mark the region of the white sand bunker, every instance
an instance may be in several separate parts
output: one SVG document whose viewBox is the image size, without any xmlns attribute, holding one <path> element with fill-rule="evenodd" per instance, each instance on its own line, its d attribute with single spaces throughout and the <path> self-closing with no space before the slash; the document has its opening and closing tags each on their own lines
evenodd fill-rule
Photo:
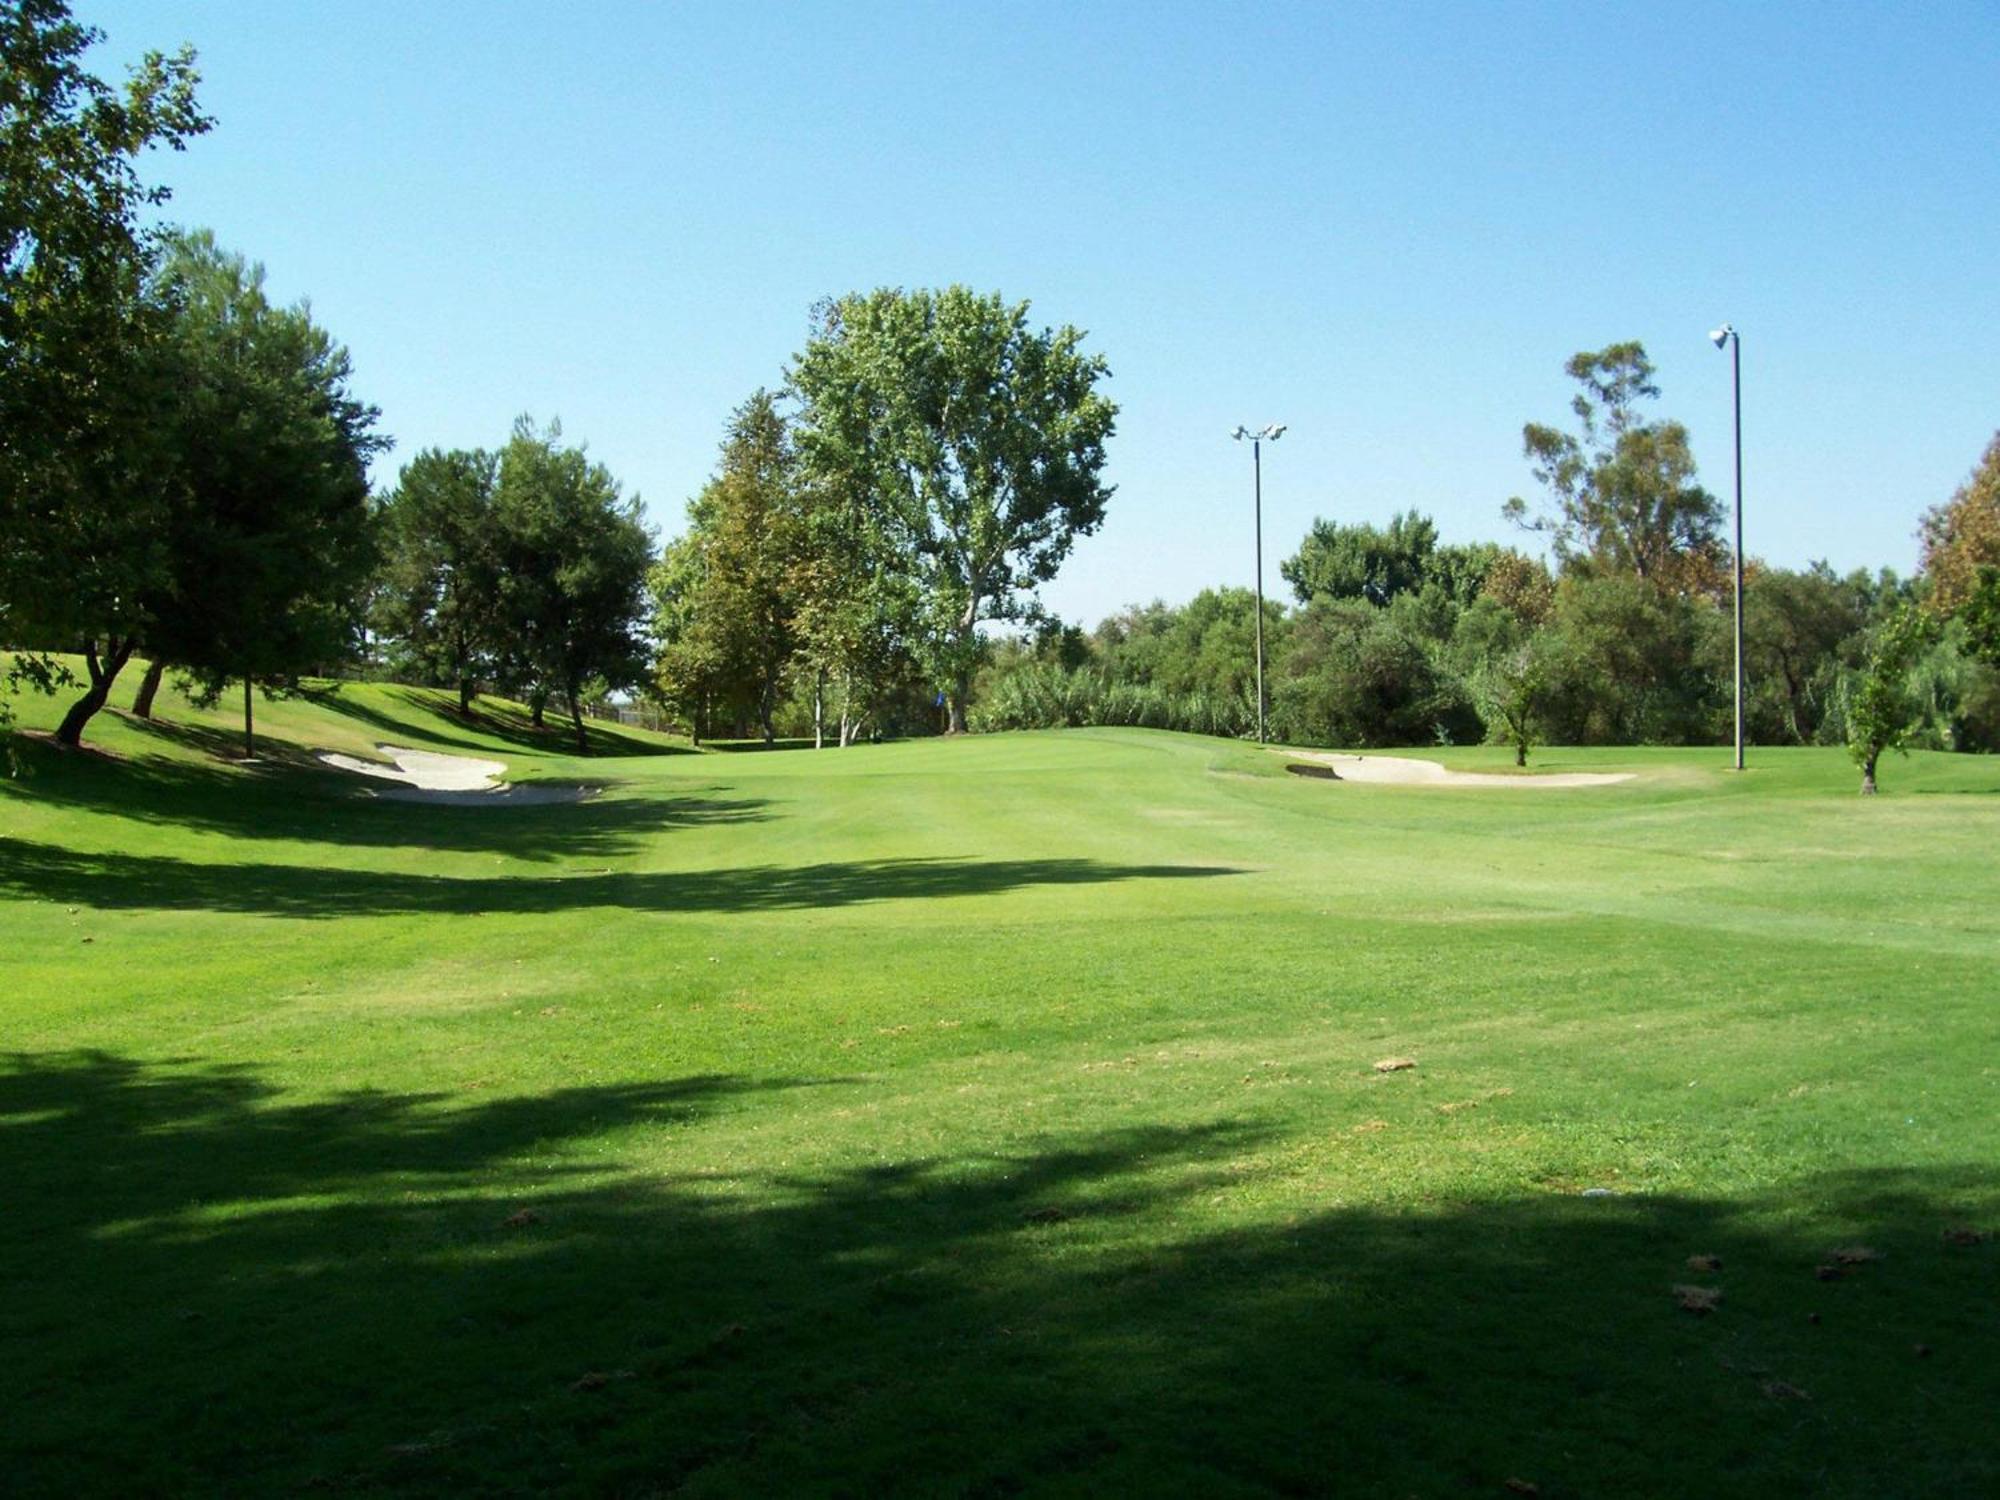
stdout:
<svg viewBox="0 0 2000 1500">
<path fill-rule="evenodd" d="M 1430 761 L 1404 757 L 1297 751 L 1282 751 L 1291 758 L 1329 766 L 1342 781 L 1446 787 L 1562 788 L 1614 784 L 1633 779 L 1633 773 L 1586 773 L 1512 774 L 1456 772 Z"/>
<path fill-rule="evenodd" d="M 384 764 L 338 753 L 320 752 L 316 758 L 330 767 L 397 784 L 376 794 L 387 799 L 451 805 L 484 806 L 562 803 L 582 800 L 593 789 L 582 786 L 508 785 L 500 780 L 507 768 L 502 762 L 382 745 L 376 748 L 394 764 Z"/>
</svg>

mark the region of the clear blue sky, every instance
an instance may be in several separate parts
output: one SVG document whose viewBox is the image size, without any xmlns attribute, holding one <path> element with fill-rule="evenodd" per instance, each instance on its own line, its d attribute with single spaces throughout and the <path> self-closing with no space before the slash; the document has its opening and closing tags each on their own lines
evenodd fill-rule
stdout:
<svg viewBox="0 0 2000 1500">
<path fill-rule="evenodd" d="M 1266 582 L 1317 515 L 1373 520 L 1414 505 L 1454 541 L 1506 537 L 1500 503 L 1535 491 L 1519 450 L 1522 421 L 1565 419 L 1570 353 L 1638 337 L 1659 365 L 1663 413 L 1690 425 L 1706 483 L 1728 498 L 1729 367 L 1704 334 L 1731 319 L 1745 338 L 1747 550 L 1777 563 L 1913 567 L 1917 516 L 1959 484 L 2000 422 L 2000 13 L 1993 5 L 1187 5 L 286 3 L 78 0 L 79 16 L 111 33 L 98 65 L 113 72 L 148 46 L 196 45 L 215 131 L 149 169 L 176 189 L 171 215 L 266 263 L 277 295 L 310 297 L 398 444 L 377 478 L 426 445 L 497 445 L 517 412 L 559 417 L 675 533 L 735 403 L 781 376 L 816 298 L 881 285 L 966 284 L 1032 302 L 1036 321 L 1083 326 L 1112 366 L 1119 405 L 1110 517 L 1046 593 L 1053 608 L 1088 623 L 1124 603 L 1250 580 L 1249 454 L 1225 435 L 1238 421 L 1292 426 L 1266 463 Z"/>
</svg>

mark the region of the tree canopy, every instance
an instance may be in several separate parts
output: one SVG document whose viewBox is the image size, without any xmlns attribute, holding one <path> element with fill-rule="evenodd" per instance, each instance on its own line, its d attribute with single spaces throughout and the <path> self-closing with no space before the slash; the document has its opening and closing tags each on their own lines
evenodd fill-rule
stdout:
<svg viewBox="0 0 2000 1500">
<path fill-rule="evenodd" d="M 396 487 L 385 500 L 381 516 L 384 565 L 374 602 L 373 624 L 396 648 L 394 665 L 422 680 L 456 687 L 461 713 L 469 713 L 479 680 L 491 677 L 502 648 L 497 600 L 500 580 L 495 499 L 499 458 L 488 451 L 426 449 L 402 469 Z"/>
<path fill-rule="evenodd" d="M 1707 591 L 1717 586 L 1729 559 L 1720 532 L 1723 513 L 1720 503 L 1698 484 L 1686 428 L 1676 421 L 1646 421 L 1638 404 L 1660 396 L 1642 344 L 1632 341 L 1574 355 L 1564 368 L 1582 388 L 1570 403 L 1579 428 L 1574 434 L 1531 421 L 1523 429 L 1523 450 L 1548 497 L 1548 508 L 1535 515 L 1519 496 L 1506 502 L 1502 513 L 1526 529 L 1548 535 L 1564 568 L 1635 576 L 1672 592 Z"/>
<path fill-rule="evenodd" d="M 498 573 L 497 606 L 503 650 L 500 678 L 526 692 L 538 724 L 550 694 L 560 691 L 570 711 L 579 754 L 588 749 L 581 708 L 589 690 L 633 688 L 645 680 L 646 652 L 639 630 L 645 615 L 645 583 L 652 556 L 652 537 L 642 522 L 639 497 L 623 498 L 620 485 L 603 465 L 591 462 L 581 448 L 562 445 L 560 425 L 541 429 L 523 415 L 500 456 L 494 502 Z"/>
<path fill-rule="evenodd" d="M 865 513 L 869 535 L 887 546 L 889 559 L 912 580 L 921 607 L 921 658 L 949 694 L 951 727 L 964 729 L 966 701 L 981 649 L 976 629 L 982 619 L 1019 619 L 1032 612 L 1033 589 L 1054 576 L 1075 542 L 1100 526 L 1110 491 L 1100 480 L 1116 408 L 1096 387 L 1109 373 L 1103 358 L 1083 351 L 1083 335 L 1072 327 L 1032 332 L 1026 305 L 952 286 L 942 291 L 887 289 L 848 296 L 821 308 L 816 332 L 790 370 L 791 385 L 802 405 L 796 440 L 811 483 L 844 495 Z"/>
<path fill-rule="evenodd" d="M 141 210 L 165 201 L 166 189 L 141 181 L 136 164 L 150 146 L 178 148 L 210 125 L 196 104 L 193 51 L 147 54 L 120 91 L 89 73 L 83 59 L 103 34 L 74 20 L 62 0 L 18 0 L 0 9 L 0 639 L 84 649 L 94 692 L 105 690 L 134 647 L 141 589 L 154 577 L 163 496 L 153 481 L 160 383 L 148 346 L 162 334 L 161 317 L 142 295 L 152 247 L 137 222 Z M 57 675 L 47 653 L 35 652 L 14 662 L 46 685 Z"/>
<path fill-rule="evenodd" d="M 799 646 L 797 616 L 811 581 L 802 574 L 807 522 L 788 425 L 771 391 L 758 390 L 732 415 L 716 475 L 688 505 L 689 529 L 655 565 L 649 581 L 655 603 L 654 628 L 660 649 L 655 678 L 664 700 L 686 712 L 700 733 L 716 710 L 755 720 L 769 743 L 780 693 Z"/>
<path fill-rule="evenodd" d="M 1923 518 L 1921 571 L 1930 584 L 1932 608 L 1945 615 L 1961 610 L 1980 590 L 1983 574 L 2000 568 L 2000 432 L 1996 432 L 1971 474 L 1948 501 L 1928 511 Z"/>
</svg>

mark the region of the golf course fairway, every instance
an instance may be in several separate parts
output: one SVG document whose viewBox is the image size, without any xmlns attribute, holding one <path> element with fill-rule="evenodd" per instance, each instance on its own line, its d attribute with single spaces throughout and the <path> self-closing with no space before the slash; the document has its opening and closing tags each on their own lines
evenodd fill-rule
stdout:
<svg viewBox="0 0 2000 1500">
<path fill-rule="evenodd" d="M 107 711 L 72 755 L 27 736 L 0 800 L 0 1481 L 11 1494 L 1232 1495 L 1970 1496 L 2000 1489 L 2000 862 L 2000 760 L 1926 753 L 1887 760 L 1873 800 L 1841 751 L 1755 748 L 1742 775 L 1718 749 L 1537 751 L 1531 771 L 1632 775 L 1618 784 L 1539 789 L 1370 784 L 1287 774 L 1287 758 L 1249 745 L 1130 729 L 999 735 L 826 750 L 716 751 L 598 724 L 587 758 L 494 699 L 462 721 L 445 693 L 353 683 L 258 706 L 258 757 L 238 764 L 234 706 L 203 713 L 167 692 L 155 724 Z M 315 757 L 383 758 L 382 745 L 504 762 L 510 783 L 589 788 L 580 800 L 423 804 Z M 1507 750 L 1403 751 L 1466 771 L 1505 772 Z M 21 722 L 47 730 L 61 705 L 22 697 Z"/>
</svg>

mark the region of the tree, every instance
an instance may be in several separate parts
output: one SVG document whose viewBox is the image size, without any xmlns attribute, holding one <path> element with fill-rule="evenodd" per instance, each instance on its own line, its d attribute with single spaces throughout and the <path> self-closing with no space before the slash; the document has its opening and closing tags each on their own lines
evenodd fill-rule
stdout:
<svg viewBox="0 0 2000 1500">
<path fill-rule="evenodd" d="M 733 414 L 717 473 L 689 505 L 689 532 L 653 572 L 654 632 L 662 647 L 655 676 L 664 696 L 698 717 L 715 698 L 734 698 L 754 716 L 768 745 L 775 737 L 774 719 L 787 668 L 797 650 L 795 572 L 805 534 L 795 460 L 787 425 L 770 391 L 758 390 Z"/>
<path fill-rule="evenodd" d="M 148 53 L 119 93 L 85 70 L 82 59 L 103 33 L 75 22 L 62 0 L 13 0 L 0 7 L 0 641 L 78 646 L 86 657 L 90 697 L 100 704 L 135 647 L 140 591 L 156 576 L 161 495 L 155 482 L 154 411 L 161 390 L 148 354 L 161 320 L 140 295 L 151 249 L 136 224 L 139 211 L 165 201 L 166 189 L 141 183 L 134 163 L 151 145 L 178 148 L 210 125 L 196 106 L 193 52 Z M 14 669 L 51 688 L 64 676 L 46 651 L 18 658 Z"/>
<path fill-rule="evenodd" d="M 1702 666 L 1704 627 L 1720 627 L 1720 614 L 1686 597 L 1665 593 L 1633 575 L 1565 577 L 1557 589 L 1547 625 L 1561 640 L 1551 657 L 1562 669 L 1552 673 L 1543 707 L 1546 732 L 1558 742 L 1578 744 L 1703 743 L 1712 740 L 1723 684 Z"/>
<path fill-rule="evenodd" d="M 1500 549 L 1482 576 L 1479 597 L 1494 602 L 1525 623 L 1536 626 L 1546 620 L 1554 605 L 1555 581 L 1544 562 L 1510 549 Z"/>
<path fill-rule="evenodd" d="M 1515 749 L 1517 766 L 1526 766 L 1529 751 L 1546 737 L 1549 714 L 1556 700 L 1556 688 L 1566 674 L 1561 636 L 1540 626 L 1545 612 L 1528 619 L 1490 592 L 1485 592 L 1460 614 L 1448 654 L 1455 668 L 1470 689 L 1489 740 L 1509 744 Z"/>
<path fill-rule="evenodd" d="M 813 681 L 813 718 L 816 749 L 823 744 L 828 689 L 834 693 L 840 747 L 848 746 L 899 697 L 906 696 L 921 673 L 914 655 L 922 611 L 918 587 L 862 498 L 838 481 L 818 481 L 804 489 L 801 545 L 787 583 L 796 604 L 794 623 L 799 663 Z"/>
<path fill-rule="evenodd" d="M 1426 577 L 1426 565 L 1437 544 L 1435 523 L 1415 510 L 1393 516 L 1386 530 L 1367 523 L 1347 525 L 1317 518 L 1296 555 L 1280 564 L 1281 576 L 1291 584 L 1299 604 L 1308 604 L 1316 595 L 1334 599 L 1360 599 L 1382 607 L 1398 594 L 1420 588 Z"/>
<path fill-rule="evenodd" d="M 1750 684 L 1748 711 L 1750 738 L 1758 742 L 1815 743 L 1833 705 L 1843 666 L 1850 666 L 1873 605 L 1873 588 L 1865 575 L 1840 579 L 1822 562 L 1801 571 L 1759 568 L 1746 580 L 1744 622 L 1746 674 Z M 1718 673 L 1733 670 L 1725 659 L 1713 663 Z"/>
<path fill-rule="evenodd" d="M 1936 625 L 1928 614 L 1906 603 L 1896 607 L 1873 632 L 1861 669 L 1850 678 L 1846 707 L 1849 750 L 1862 773 L 1861 793 L 1870 796 L 1877 792 L 1876 770 L 1882 752 L 1901 748 L 1921 709 L 1908 685 L 1911 668 L 1935 636 Z"/>
<path fill-rule="evenodd" d="M 866 508 L 872 528 L 890 547 L 921 601 L 920 644 L 925 665 L 947 688 L 951 730 L 962 732 L 982 620 L 1023 618 L 1033 612 L 1033 588 L 1054 576 L 1075 542 L 1100 526 L 1110 490 L 1099 481 L 1116 409 L 1095 387 L 1109 372 L 1102 358 L 1082 351 L 1083 335 L 1073 328 L 1030 332 L 1026 306 L 954 286 L 940 292 L 890 290 L 848 296 L 821 309 L 817 332 L 794 363 L 790 382 L 802 405 L 796 441 L 812 482 L 832 485 Z"/>
<path fill-rule="evenodd" d="M 1526 767 L 1530 750 L 1541 741 L 1551 687 L 1559 671 L 1555 658 L 1560 648 L 1559 639 L 1546 632 L 1536 632 L 1484 661 L 1473 677 L 1474 696 L 1490 736 L 1514 747 L 1517 767 Z"/>
<path fill-rule="evenodd" d="M 461 714 L 469 715 L 480 678 L 490 675 L 497 651 L 498 541 L 495 509 L 498 457 L 487 451 L 426 449 L 404 467 L 380 514 L 385 558 L 374 607 L 375 626 L 398 644 L 404 666 L 423 680 L 456 687 Z"/>
<path fill-rule="evenodd" d="M 377 414 L 350 395 L 348 354 L 299 308 L 275 308 L 263 295 L 262 269 L 217 249 L 211 236 L 201 232 L 170 237 L 146 295 L 161 319 L 161 335 L 144 354 L 159 391 L 144 419 L 149 467 L 142 511 L 150 529 L 147 567 L 125 602 L 124 656 L 143 646 L 153 661 L 139 699 L 147 710 L 165 664 L 179 665 L 195 683 L 200 701 L 213 702 L 231 677 L 244 680 L 246 754 L 249 747 L 250 683 L 282 689 L 302 671 L 346 654 L 358 635 L 360 603 L 373 559 L 366 462 L 386 444 L 371 431 Z M 57 741 L 73 746 L 100 707 L 124 658 L 114 654 L 100 667 L 93 638 L 85 641 L 93 681 L 57 729 Z"/>
<path fill-rule="evenodd" d="M 1175 696 L 1198 695 L 1246 704 L 1251 722 L 1255 719 L 1255 650 L 1257 607 L 1254 591 L 1239 587 L 1204 589 L 1182 607 L 1167 614 L 1144 679 Z M 1292 621 L 1279 601 L 1267 598 L 1262 602 L 1267 661 L 1274 664 L 1284 657 Z"/>
<path fill-rule="evenodd" d="M 1433 583 L 1455 604 L 1466 605 L 1477 595 L 1486 572 L 1502 551 L 1492 543 L 1463 546 L 1440 545 L 1431 519 L 1414 510 L 1394 515 L 1386 529 L 1367 523 L 1349 525 L 1317 518 L 1296 555 L 1280 564 L 1281 574 L 1292 586 L 1300 605 L 1321 594 L 1333 599 L 1357 598 L 1385 607 L 1394 599 Z"/>
<path fill-rule="evenodd" d="M 1719 586 L 1729 558 L 1719 532 L 1723 515 L 1720 502 L 1694 482 L 1696 471 L 1685 426 L 1677 422 L 1647 422 L 1637 404 L 1659 396 L 1643 346 L 1636 340 L 1573 356 L 1564 368 L 1583 388 L 1571 403 L 1580 428 L 1575 435 L 1533 422 L 1523 426 L 1523 447 L 1535 476 L 1548 492 L 1553 507 L 1532 519 L 1525 500 L 1508 500 L 1502 513 L 1525 529 L 1548 534 L 1564 569 L 1636 576 L 1670 593 L 1711 592 Z"/>
<path fill-rule="evenodd" d="M 313 321 L 305 304 L 276 307 L 265 296 L 263 268 L 217 247 L 211 234 L 199 231 L 170 239 L 154 292 L 174 313 L 167 349 L 174 379 L 169 440 L 174 494 L 166 535 L 167 565 L 162 583 L 148 595 L 144 646 L 185 671 L 211 702 L 230 678 L 244 682 L 248 754 L 250 684 L 283 690 L 301 674 L 350 654 L 359 641 L 366 591 L 377 561 L 366 464 L 388 443 L 373 430 L 379 413 L 352 395 L 349 353 Z"/>
<path fill-rule="evenodd" d="M 2000 669 L 2000 566 L 1989 565 L 1981 567 L 1975 587 L 1960 608 L 1959 617 L 1964 624 L 1967 652 L 1988 667 Z"/>
<path fill-rule="evenodd" d="M 582 449 L 561 446 L 559 424 L 542 431 L 523 415 L 501 455 L 495 494 L 499 614 L 507 647 L 499 670 L 507 679 L 526 690 L 537 725 L 551 692 L 560 692 L 570 712 L 579 755 L 588 751 L 581 709 L 587 689 L 598 680 L 612 691 L 637 686 L 645 677 L 645 651 L 637 629 L 645 614 L 646 577 L 652 561 L 652 538 L 641 521 L 638 497 L 622 498 L 620 485 L 602 465 L 589 462 Z"/>
<path fill-rule="evenodd" d="M 1481 726 L 1459 684 L 1439 669 L 1423 642 L 1388 613 L 1355 600 L 1335 600 L 1321 597 L 1293 621 L 1288 647 L 1279 661 L 1272 717 L 1281 738 L 1296 742 L 1358 747 L 1422 744 L 1476 737 Z"/>
<path fill-rule="evenodd" d="M 1974 470 L 1949 501 L 1928 511 L 1923 519 L 1921 574 L 1929 586 L 1928 606 L 1935 616 L 1960 622 L 1955 636 L 1967 654 L 1988 668 L 2000 668 L 2000 433 L 1996 433 Z"/>
</svg>

